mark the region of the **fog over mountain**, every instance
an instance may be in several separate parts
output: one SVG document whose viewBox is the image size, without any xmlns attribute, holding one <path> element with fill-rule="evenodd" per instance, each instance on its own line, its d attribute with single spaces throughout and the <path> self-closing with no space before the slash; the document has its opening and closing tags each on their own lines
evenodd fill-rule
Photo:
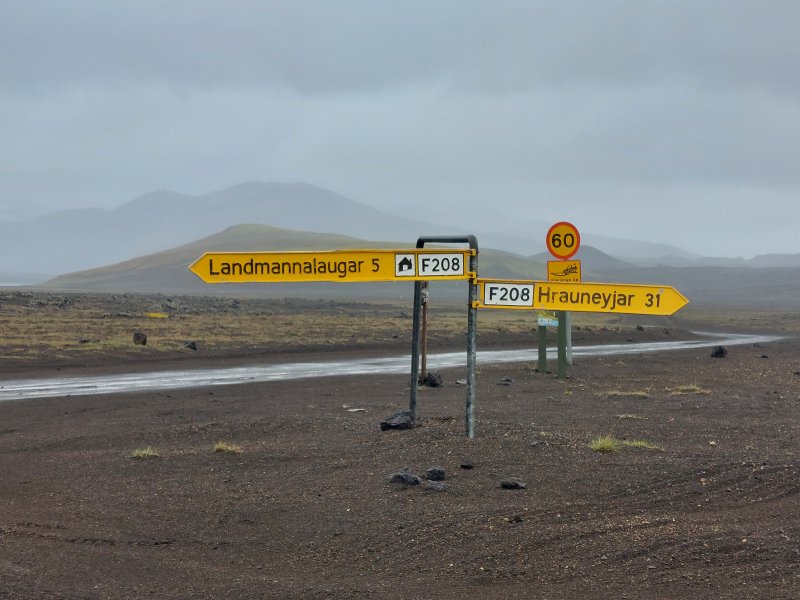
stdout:
<svg viewBox="0 0 800 600">
<path fill-rule="evenodd" d="M 544 251 L 546 232 L 551 223 L 529 219 L 509 222 L 502 232 L 493 231 L 488 224 L 477 220 L 472 229 L 426 217 L 425 213 L 390 214 L 331 191 L 303 183 L 249 182 L 197 196 L 162 190 L 146 194 L 112 210 L 91 208 L 52 212 L 32 219 L 0 222 L 0 280 L 35 283 L 60 274 L 103 266 L 189 243 L 235 225 L 250 223 L 302 231 L 347 235 L 363 239 L 394 240 L 406 246 L 413 246 L 420 235 L 475 234 L 482 246 L 527 256 Z M 625 240 L 584 232 L 584 241 L 595 241 L 598 248 L 629 262 L 659 262 L 666 253 L 688 261 L 692 256 L 679 248 L 640 241 Z"/>
<path fill-rule="evenodd" d="M 198 197 L 243 181 L 309 182 L 385 212 L 447 229 L 480 230 L 484 243 L 529 255 L 540 251 L 541 226 L 565 219 L 578 225 L 588 243 L 615 255 L 650 259 L 687 253 L 728 258 L 800 253 L 796 224 L 800 219 L 800 176 L 796 156 L 800 141 L 800 71 L 798 67 L 800 3 L 786 0 L 611 1 L 465 0 L 226 2 L 218 0 L 109 2 L 108 0 L 4 2 L 0 32 L 0 220 L 40 217 L 51 211 L 94 207 L 110 211 L 149 190 L 166 189 Z M 64 239 L 58 254 L 95 252 L 93 242 L 107 235 L 111 245 L 99 247 L 113 259 L 122 257 L 105 213 L 87 212 L 63 218 L 95 224 L 93 232 L 41 224 L 36 235 Z M 161 223 L 132 214 L 140 235 L 134 251 L 164 247 L 154 236 Z M 68 266 L 58 256 L 43 264 L 33 254 L 17 271 L 57 272 Z M 615 247 L 593 235 L 671 245 L 680 250 Z M 178 221 L 169 244 L 182 243 Z M 218 214 L 216 227 L 205 235 L 231 224 Z M 527 246 L 508 239 L 527 238 Z"/>
</svg>

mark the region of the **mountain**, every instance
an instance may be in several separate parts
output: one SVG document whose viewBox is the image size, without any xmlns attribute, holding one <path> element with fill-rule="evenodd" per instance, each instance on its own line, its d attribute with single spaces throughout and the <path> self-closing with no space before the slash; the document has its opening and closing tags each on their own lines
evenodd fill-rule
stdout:
<svg viewBox="0 0 800 600">
<path fill-rule="evenodd" d="M 460 233 L 451 231 L 443 232 L 441 226 L 383 212 L 335 193 L 303 183 L 292 184 L 249 182 L 200 196 L 192 196 L 163 190 L 146 194 L 114 210 L 86 209 L 55 212 L 24 221 L 0 223 L 0 273 L 43 273 L 50 277 L 62 273 L 102 266 L 184 244 L 234 225 L 256 223 L 315 232 L 337 232 L 345 235 L 362 236 L 366 233 L 377 239 L 405 239 L 403 246 L 413 245 L 420 235 Z"/>
<path fill-rule="evenodd" d="M 129 291 L 198 294 L 226 293 L 313 296 L 358 296 L 368 297 L 385 296 L 387 289 L 408 289 L 409 283 L 353 284 L 319 283 L 299 284 L 234 284 L 214 285 L 206 284 L 188 270 L 188 266 L 205 252 L 316 250 L 372 248 L 401 248 L 414 247 L 415 243 L 371 241 L 341 235 L 289 230 L 263 225 L 238 225 L 202 239 L 171 249 L 103 267 L 61 275 L 39 286 L 47 289 L 66 290 L 125 292 Z M 483 277 L 540 279 L 546 276 L 542 265 L 521 256 L 484 248 L 479 255 L 479 266 Z"/>
<path fill-rule="evenodd" d="M 21 221 L 0 221 L 0 282 L 30 283 L 44 280 L 57 275 L 115 264 L 186 244 L 243 223 L 263 224 L 278 228 L 326 234 L 332 232 L 358 239 L 397 240 L 400 247 L 413 246 L 420 235 L 475 234 L 482 248 L 499 248 L 506 252 L 509 264 L 543 249 L 545 234 L 551 224 L 522 215 L 510 217 L 498 213 L 491 219 L 477 220 L 466 211 L 453 211 L 450 205 L 441 217 L 442 207 L 391 214 L 327 190 L 303 183 L 248 182 L 207 194 L 195 196 L 164 190 L 148 193 L 114 210 L 90 209 L 60 211 Z M 583 246 L 579 257 L 586 262 L 583 271 L 634 266 L 717 266 L 750 268 L 800 266 L 800 255 L 766 255 L 749 260 L 698 257 L 673 246 L 633 240 L 626 240 L 582 232 Z M 592 246 L 603 249 L 602 255 L 593 253 Z M 548 257 L 536 255 L 536 262 L 544 262 Z"/>
<path fill-rule="evenodd" d="M 635 268 L 637 266 L 632 263 L 615 258 L 591 246 L 583 244 L 573 258 L 581 261 L 581 269 L 584 274 L 599 271 L 605 271 L 617 269 Z M 532 255 L 531 259 L 537 262 L 547 264 L 545 262 L 555 260 L 548 252 Z"/>
<path fill-rule="evenodd" d="M 410 298 L 413 288 L 410 282 L 366 283 L 229 284 L 221 285 L 206 284 L 188 270 L 188 266 L 206 251 L 253 251 L 320 250 L 358 248 L 398 248 L 414 246 L 404 242 L 372 241 L 342 235 L 290 230 L 262 225 L 238 225 L 185 245 L 99 268 L 66 274 L 38 286 L 50 290 L 125 292 L 154 292 L 174 294 L 221 294 L 366 300 Z M 675 287 L 696 305 L 719 306 L 766 310 L 800 308 L 800 267 L 768 268 L 736 267 L 640 267 L 614 258 L 590 246 L 583 246 L 577 256 L 582 260 L 583 281 L 614 283 L 637 283 Z M 529 257 L 483 247 L 479 251 L 479 275 L 484 278 L 513 279 L 546 279 L 545 262 L 550 256 L 542 254 Z M 465 282 L 437 282 L 431 286 L 434 296 L 457 300 L 463 297 Z"/>
</svg>

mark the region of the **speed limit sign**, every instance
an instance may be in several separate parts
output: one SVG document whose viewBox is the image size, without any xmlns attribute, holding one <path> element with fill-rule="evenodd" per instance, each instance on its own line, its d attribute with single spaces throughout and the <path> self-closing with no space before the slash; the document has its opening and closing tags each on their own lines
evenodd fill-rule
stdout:
<svg viewBox="0 0 800 600">
<path fill-rule="evenodd" d="M 555 258 L 563 260 L 568 259 L 577 253 L 580 246 L 580 235 L 576 227 L 570 223 L 561 221 L 555 224 L 548 230 L 546 237 L 546 244 L 549 251 Z"/>
</svg>

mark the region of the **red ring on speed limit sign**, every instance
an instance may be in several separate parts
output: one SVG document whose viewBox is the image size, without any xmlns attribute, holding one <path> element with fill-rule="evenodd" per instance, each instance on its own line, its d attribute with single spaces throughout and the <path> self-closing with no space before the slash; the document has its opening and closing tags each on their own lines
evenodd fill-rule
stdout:
<svg viewBox="0 0 800 600">
<path fill-rule="evenodd" d="M 580 235 L 576 227 L 568 222 L 563 221 L 555 224 L 548 230 L 546 237 L 546 244 L 549 252 L 555 257 L 562 260 L 568 259 L 575 255 L 580 247 Z"/>
</svg>

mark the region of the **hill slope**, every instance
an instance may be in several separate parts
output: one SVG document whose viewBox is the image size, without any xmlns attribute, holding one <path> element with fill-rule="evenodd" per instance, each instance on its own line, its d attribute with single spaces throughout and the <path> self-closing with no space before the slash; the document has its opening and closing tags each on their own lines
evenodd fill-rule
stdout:
<svg viewBox="0 0 800 600">
<path fill-rule="evenodd" d="M 406 248 L 415 246 L 408 243 L 365 240 L 336 234 L 294 231 L 263 225 L 238 225 L 213 235 L 179 247 L 103 267 L 63 275 L 46 282 L 39 287 L 64 290 L 127 291 L 200 294 L 223 293 L 249 293 L 308 296 L 352 296 L 383 297 L 393 288 L 408 290 L 409 283 L 369 284 L 339 284 L 321 283 L 299 284 L 241 284 L 209 285 L 187 270 L 188 266 L 206 251 L 259 251 L 322 250 L 360 248 Z M 502 278 L 540 278 L 544 276 L 543 266 L 522 256 L 494 250 L 481 250 L 479 256 L 481 275 Z"/>
</svg>

